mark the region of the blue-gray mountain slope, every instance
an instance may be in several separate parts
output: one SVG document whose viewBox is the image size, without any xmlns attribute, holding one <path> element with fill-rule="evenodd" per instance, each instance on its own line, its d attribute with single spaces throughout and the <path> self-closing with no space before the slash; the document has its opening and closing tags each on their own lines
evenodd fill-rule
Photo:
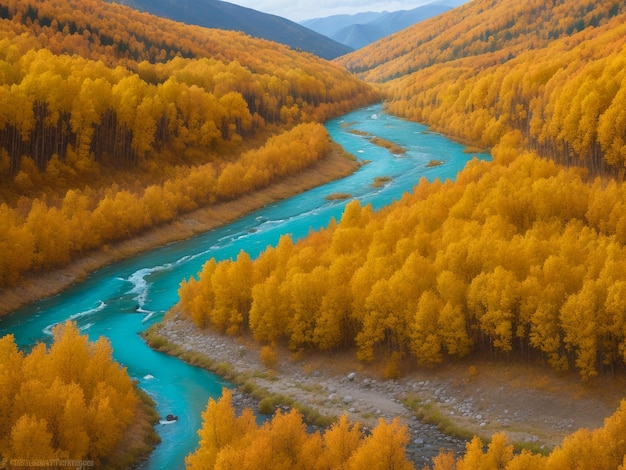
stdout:
<svg viewBox="0 0 626 470">
<path fill-rule="evenodd" d="M 272 15 L 218 0 L 108 0 L 123 4 L 135 9 L 181 22 L 211 28 L 241 31 L 251 36 L 266 39 L 288 45 L 292 48 L 310 52 L 320 57 L 330 60 L 352 51 L 353 48 L 337 42 L 328 37 L 282 17 Z"/>
<path fill-rule="evenodd" d="M 401 30 L 416 23 L 445 12 L 467 2 L 469 0 L 440 0 L 413 9 L 393 12 L 367 12 L 354 15 L 336 15 L 324 18 L 319 18 L 303 21 L 301 24 L 336 41 L 356 49 L 363 47 L 377 40 Z"/>
</svg>

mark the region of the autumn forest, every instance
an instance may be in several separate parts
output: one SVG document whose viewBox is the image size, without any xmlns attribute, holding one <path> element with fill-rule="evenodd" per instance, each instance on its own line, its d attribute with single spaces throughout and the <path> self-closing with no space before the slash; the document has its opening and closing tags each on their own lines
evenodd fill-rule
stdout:
<svg viewBox="0 0 626 470">
<path fill-rule="evenodd" d="M 491 161 L 472 160 L 453 181 L 417 181 L 413 191 L 382 211 L 351 201 L 338 221 L 297 241 L 287 235 L 253 259 L 244 250 L 234 259 L 207 262 L 198 274 L 180 283 L 178 310 L 198 327 L 233 337 L 246 336 L 271 349 L 280 344 L 296 355 L 314 351 L 348 351 L 364 364 L 380 364 L 400 375 L 400 364 L 427 369 L 466 358 L 546 364 L 556 373 L 574 372 L 582 384 L 600 377 L 623 377 L 626 365 L 626 6 L 618 0 L 475 0 L 330 62 L 288 47 L 235 32 L 187 26 L 98 0 L 0 0 L 0 294 L 116 243 L 174 221 L 184 213 L 237 199 L 304 171 L 337 150 L 322 123 L 347 112 L 382 100 L 385 112 L 423 123 L 472 149 L 489 151 Z M 22 353 L 8 334 L 0 342 L 0 454 L 7 458 L 88 458 L 110 469 L 128 464 L 118 452 L 136 425 L 151 439 L 149 405 L 113 358 L 106 339 L 90 344 L 71 322 L 55 327 L 53 344 Z M 278 412 L 271 421 L 258 425 L 249 409 L 236 417 L 228 390 L 206 405 L 198 450 L 186 459 L 187 468 L 293 468 L 376 468 L 383 455 L 388 468 L 415 468 L 403 452 L 410 439 L 400 421 L 381 422 L 370 434 L 343 417 L 323 432 L 308 433 L 301 414 Z M 556 448 L 541 455 L 516 449 L 503 433 L 494 435 L 488 445 L 474 438 L 461 456 L 442 451 L 428 469 L 507 469 L 626 468 L 625 401 L 601 429 L 577 431 Z"/>
<path fill-rule="evenodd" d="M 314 124 L 378 98 L 375 90 L 328 62 L 236 33 L 199 29 L 152 18 L 148 27 L 130 10 L 100 2 L 41 2 L 3 2 L 0 11 L 4 18 L 0 42 L 2 69 L 0 132 L 0 163 L 2 230 L 0 241 L 0 286 L 16 284 L 25 273 L 43 271 L 68 263 L 82 254 L 174 218 L 178 214 L 217 201 L 228 200 L 296 172 L 329 153 L 329 138 Z M 286 161 L 283 155 L 292 155 L 295 161 Z M 53 244 L 48 233 L 57 234 Z"/>
</svg>

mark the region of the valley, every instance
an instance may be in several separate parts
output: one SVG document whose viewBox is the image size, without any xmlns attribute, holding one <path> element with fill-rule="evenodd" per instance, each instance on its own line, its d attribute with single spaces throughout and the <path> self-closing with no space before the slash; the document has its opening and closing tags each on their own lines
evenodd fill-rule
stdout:
<svg viewBox="0 0 626 470">
<path fill-rule="evenodd" d="M 202 0 L 202 17 L 217 7 L 224 30 L 188 24 L 138 11 L 152 6 L 159 15 L 189 14 L 189 6 L 172 9 L 170 2 L 126 5 L 98 0 L 0 0 L 0 312 L 0 463 L 11 468 L 40 459 L 84 461 L 103 468 L 180 468 L 377 468 L 385 462 L 395 469 L 525 468 L 618 470 L 626 465 L 624 374 L 626 367 L 626 118 L 626 5 L 615 0 L 556 0 L 552 1 L 472 0 L 349 51 L 335 42 L 305 35 L 305 47 L 289 42 L 305 32 L 276 16 L 273 30 L 288 37 L 263 39 L 226 19 L 265 18 L 251 10 L 213 0 Z M 152 425 L 170 413 L 179 417 L 165 424 Z M 325 53 L 307 46 L 329 46 Z M 138 428 L 143 437 L 127 439 Z"/>
<path fill-rule="evenodd" d="M 325 164 L 336 170 L 342 161 L 351 174 L 341 179 L 328 168 L 312 168 L 294 178 L 250 196 L 246 201 L 263 206 L 241 218 L 233 216 L 245 201 L 233 202 L 230 207 L 214 208 L 189 214 L 185 220 L 171 226 L 171 231 L 185 235 L 184 226 L 198 231 L 203 223 L 222 223 L 214 229 L 200 232 L 177 243 L 164 244 L 153 250 L 146 250 L 105 266 L 57 295 L 29 305 L 10 315 L 0 318 L 0 328 L 13 334 L 18 345 L 26 349 L 37 341 L 48 341 L 51 327 L 71 317 L 85 335 L 94 340 L 103 335 L 111 341 L 114 358 L 126 367 L 129 373 L 155 401 L 161 418 L 173 411 L 179 416 L 178 425 L 186 430 L 180 433 L 174 425 L 156 427 L 162 441 L 149 458 L 147 468 L 159 468 L 182 465 L 183 457 L 195 447 L 200 415 L 209 397 L 217 395 L 228 382 L 149 349 L 138 335 L 153 324 L 160 322 L 165 312 L 177 302 L 177 288 L 185 277 L 195 275 L 207 260 L 235 258 L 244 248 L 251 256 L 270 245 L 275 245 L 284 234 L 303 238 L 312 228 L 321 229 L 340 216 L 347 201 L 328 202 L 326 196 L 340 189 L 350 190 L 354 197 L 381 207 L 400 197 L 421 177 L 453 177 L 471 156 L 463 153 L 463 147 L 438 136 L 423 134 L 421 141 L 414 143 L 399 166 L 396 157 L 383 148 L 352 132 L 342 124 L 347 120 L 357 128 L 364 128 L 388 138 L 390 132 L 398 138 L 411 141 L 416 131 L 422 132 L 424 127 L 381 114 L 380 104 L 356 111 L 327 123 L 328 130 L 349 152 L 370 160 L 353 172 L 354 161 L 338 155 Z M 288 194 L 301 184 L 310 183 L 315 175 L 334 180 L 324 185 L 316 184 L 308 191 L 289 198 Z M 426 168 L 430 156 L 444 150 L 449 156 L 448 163 L 436 169 Z M 374 186 L 375 176 L 381 174 L 392 175 L 392 183 L 380 188 Z M 236 217 L 228 225 L 220 214 Z M 374 113 L 379 119 L 370 119 Z"/>
</svg>

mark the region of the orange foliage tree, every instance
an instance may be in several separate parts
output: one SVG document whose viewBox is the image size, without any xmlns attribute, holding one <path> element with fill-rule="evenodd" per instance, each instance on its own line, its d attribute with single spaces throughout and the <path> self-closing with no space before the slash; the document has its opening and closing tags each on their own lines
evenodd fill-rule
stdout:
<svg viewBox="0 0 626 470">
<path fill-rule="evenodd" d="M 258 427 L 250 409 L 246 409 L 237 418 L 232 407 L 232 393 L 225 389 L 219 401 L 210 400 L 203 415 L 203 424 L 200 432 L 200 447 L 186 458 L 186 469 L 280 468 L 285 469 L 317 469 L 342 468 L 353 470 L 370 469 L 381 469 L 408 470 L 414 468 L 405 455 L 409 438 L 407 430 L 397 419 L 387 424 L 382 418 L 369 436 L 364 435 L 358 424 L 351 424 L 344 415 L 325 432 L 308 433 L 301 415 L 295 410 L 285 413 L 277 411 L 273 418 Z"/>
<path fill-rule="evenodd" d="M 120 444 L 125 432 L 137 419 L 139 400 L 127 371 L 112 360 L 110 343 L 103 338 L 92 344 L 85 337 L 80 335 L 75 325 L 69 322 L 53 327 L 54 343 L 48 348 L 41 342 L 27 355 L 18 351 L 12 336 L 8 334 L 0 340 L 0 453 L 7 459 L 23 459 L 52 460 L 57 459 L 92 460 L 99 464 L 106 463 L 111 454 Z"/>
</svg>

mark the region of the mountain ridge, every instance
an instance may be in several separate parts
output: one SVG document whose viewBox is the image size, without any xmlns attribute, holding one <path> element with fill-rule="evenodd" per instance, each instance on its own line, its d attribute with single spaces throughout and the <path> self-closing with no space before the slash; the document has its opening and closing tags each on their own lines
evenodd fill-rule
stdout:
<svg viewBox="0 0 626 470">
<path fill-rule="evenodd" d="M 352 51 L 354 49 L 335 41 L 330 38 L 287 19 L 230 3 L 217 0 L 195 0 L 193 8 L 189 0 L 105 0 L 111 3 L 118 3 L 134 9 L 188 24 L 211 28 L 240 31 L 251 36 L 269 40 L 290 46 L 294 49 L 298 49 L 312 53 L 324 59 L 331 60 Z"/>
<path fill-rule="evenodd" d="M 302 25 L 354 49 L 359 49 L 387 36 L 432 17 L 442 14 L 467 2 L 467 0 L 443 0 L 430 3 L 408 10 L 375 12 L 371 11 L 351 15 L 347 14 L 312 19 L 300 22 Z"/>
</svg>

